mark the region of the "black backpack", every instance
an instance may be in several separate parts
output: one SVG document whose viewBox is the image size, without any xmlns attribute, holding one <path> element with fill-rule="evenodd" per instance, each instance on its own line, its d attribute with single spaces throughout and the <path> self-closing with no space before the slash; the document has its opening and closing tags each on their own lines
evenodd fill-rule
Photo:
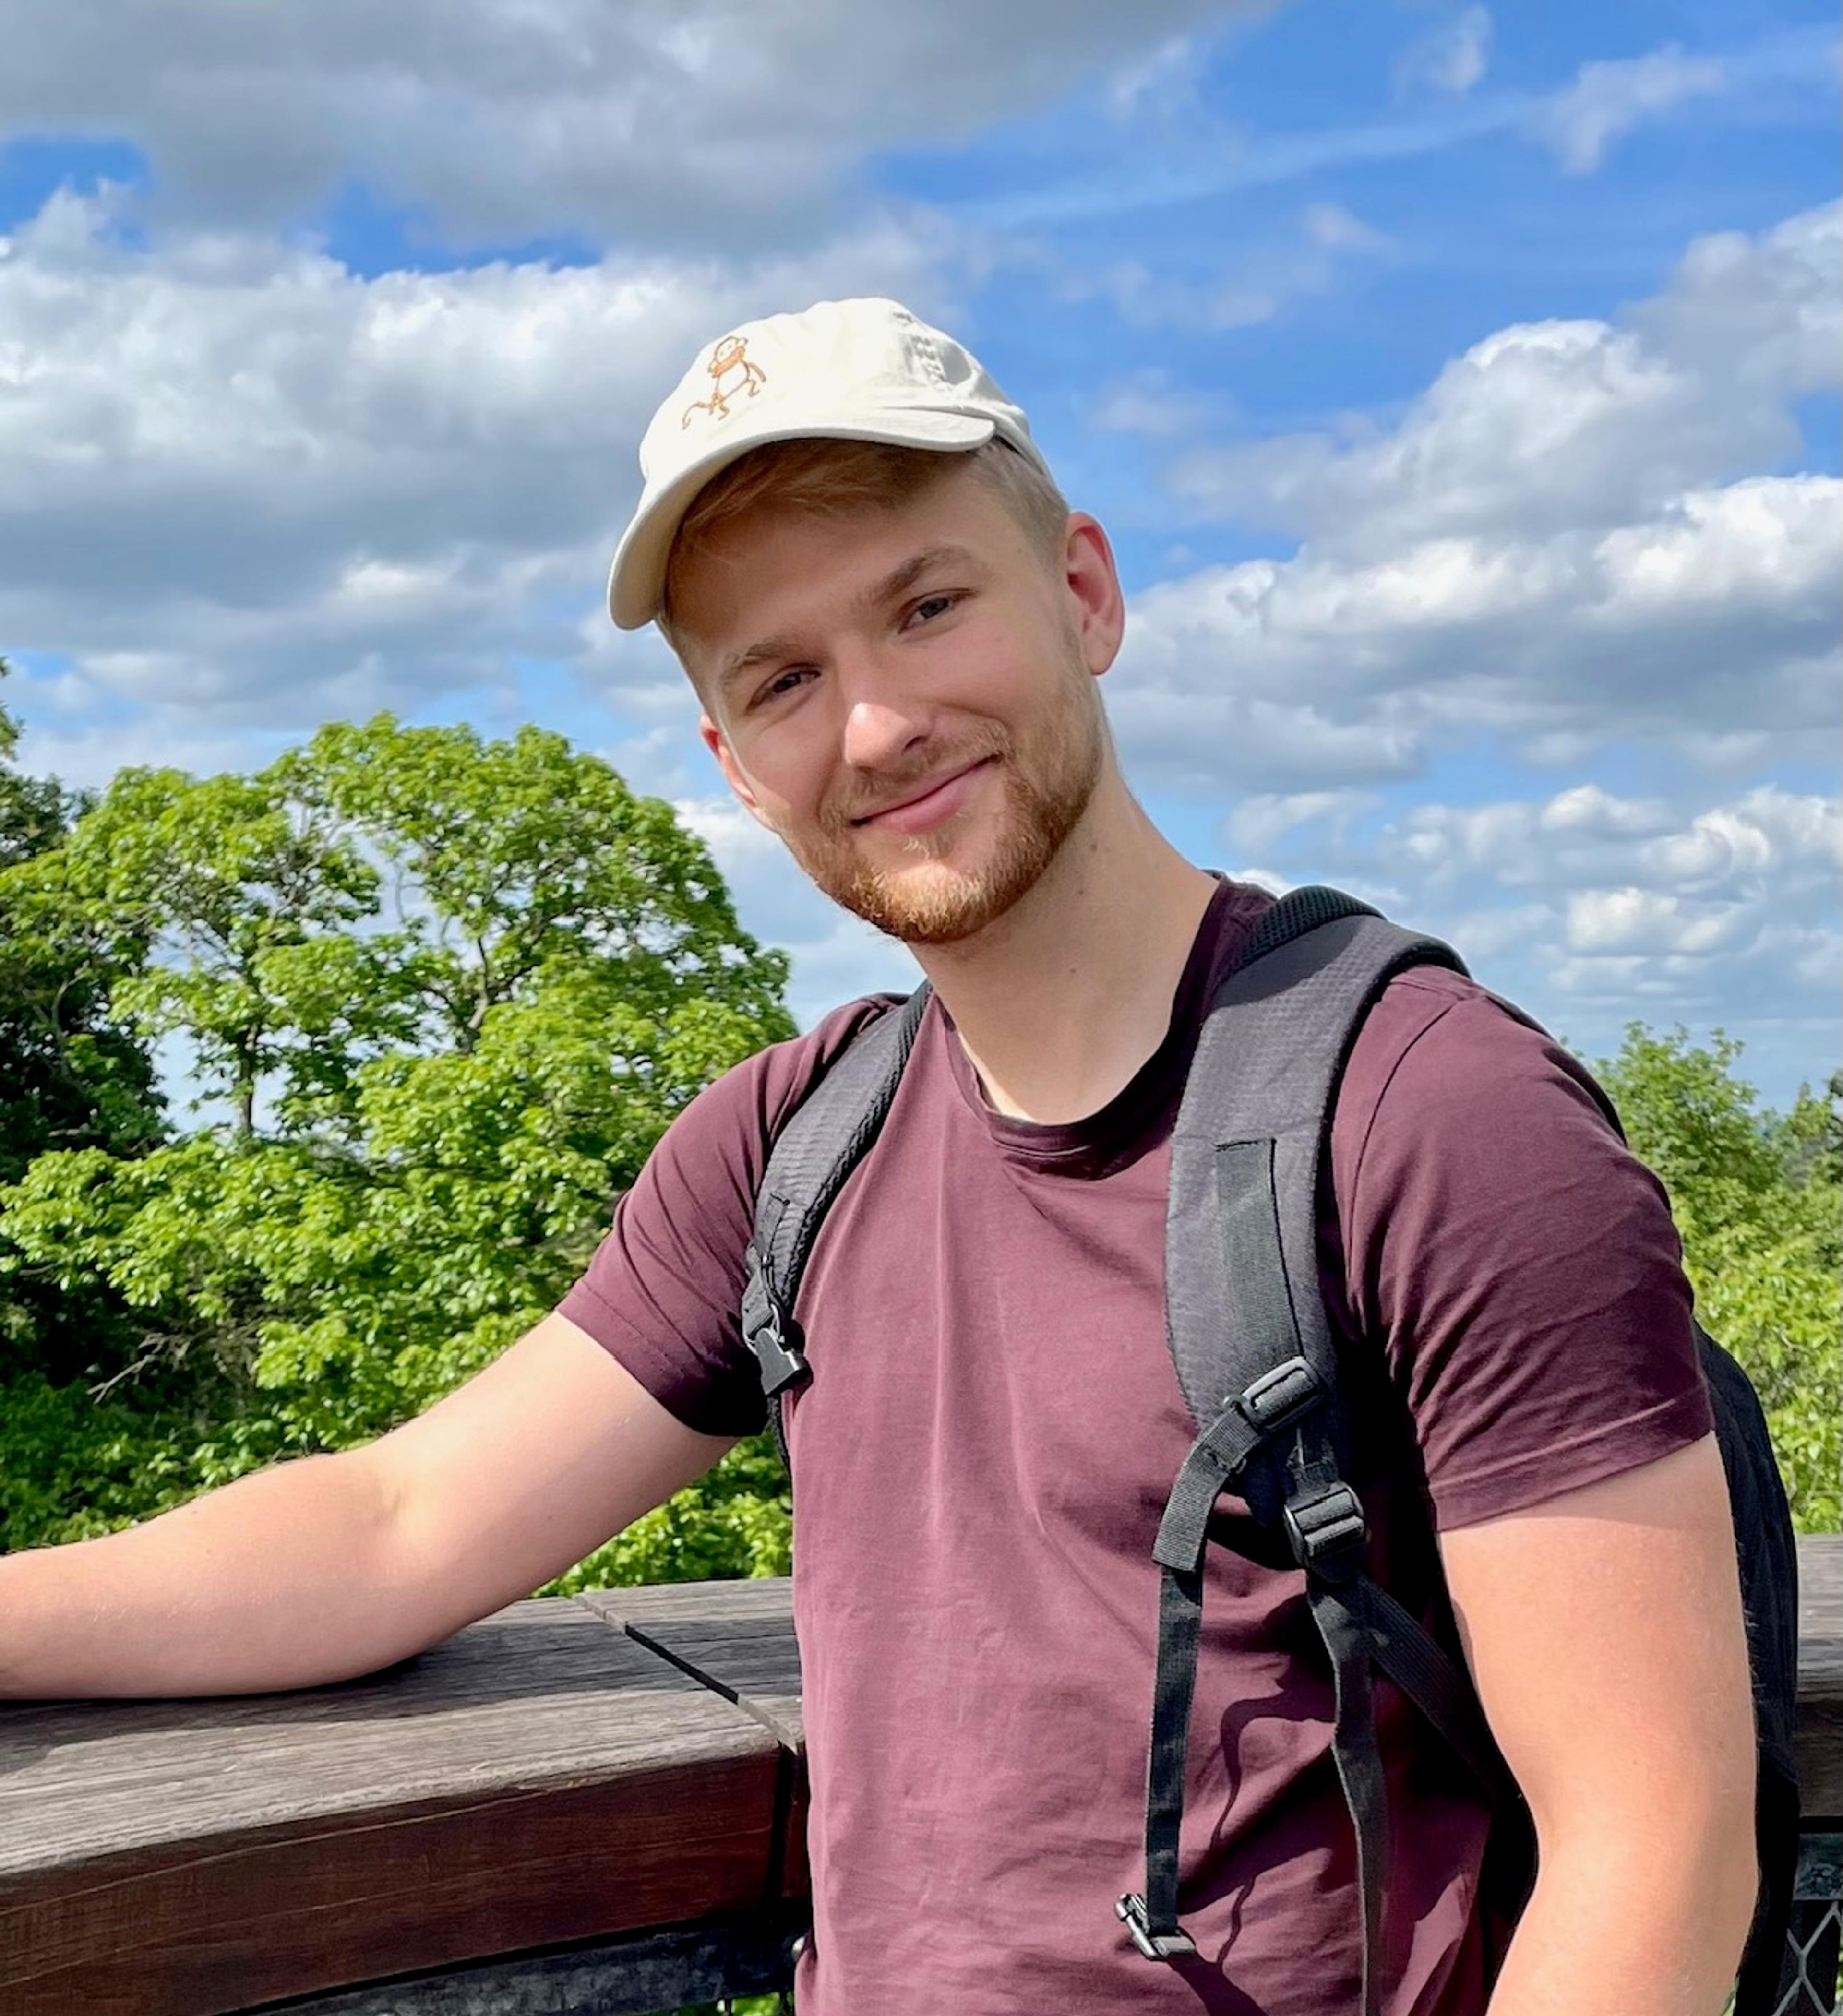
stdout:
<svg viewBox="0 0 1843 2016">
<path fill-rule="evenodd" d="M 1262 1525 L 1283 1535 L 1298 1564 L 1334 1679 L 1333 1756 L 1355 1831 L 1362 1935 L 1362 2016 L 1377 2016 L 1387 1842 L 1385 1784 L 1371 1697 L 1373 1672 L 1385 1673 L 1469 1766 L 1491 1799 L 1490 1878 L 1511 1912 L 1520 1909 L 1534 1870 L 1534 1830 L 1464 1670 L 1367 1571 L 1365 1512 L 1348 1482 L 1351 1437 L 1334 1337 L 1317 1280 L 1315 1204 L 1336 1087 L 1359 1026 L 1391 977 L 1416 964 L 1465 970 L 1449 947 L 1390 925 L 1355 898 L 1317 887 L 1296 891 L 1263 914 L 1204 1021 L 1173 1132 L 1166 1244 L 1167 1328 L 1178 1378 L 1200 1432 L 1173 1485 L 1154 1550 L 1161 1579 L 1147 1779 L 1145 1889 L 1114 1904 L 1139 1951 L 1160 1963 L 1195 1953 L 1178 1920 L 1178 1848 L 1186 1752 L 1198 1646 L 1207 1527 L 1219 1495 L 1232 1485 Z M 1767 2016 L 1777 1997 L 1797 1850 L 1795 1553 L 1788 1510 L 1756 1395 L 1733 1359 L 1697 1330 L 1734 1515 L 1756 1705 L 1760 1892 L 1733 2016 Z M 793 1312 L 807 1260 L 823 1219 L 886 1118 L 927 1003 L 926 985 L 848 1046 L 778 1136 L 759 1190 L 741 1316 L 784 1460 L 780 1395 L 809 1373 Z"/>
</svg>

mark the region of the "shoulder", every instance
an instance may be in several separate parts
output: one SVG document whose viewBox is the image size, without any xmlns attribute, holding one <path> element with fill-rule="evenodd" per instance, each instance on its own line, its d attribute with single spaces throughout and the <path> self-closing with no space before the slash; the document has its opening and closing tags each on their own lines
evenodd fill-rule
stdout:
<svg viewBox="0 0 1843 2016">
<path fill-rule="evenodd" d="M 724 1238 L 752 1220 L 754 1201 L 775 1141 L 788 1120 L 839 1057 L 863 1031 L 900 1003 L 901 996 L 880 995 L 858 999 L 830 1012 L 810 1031 L 768 1047 L 731 1068 L 698 1094 L 675 1119 L 652 1152 L 640 1187 L 664 1211 L 707 1225 L 713 1214 L 722 1214 Z"/>
<path fill-rule="evenodd" d="M 1427 1485 L 1443 1528 L 1499 1516 L 1659 1456 L 1707 1431 L 1708 1420 L 1676 1237 L 1661 1185 L 1625 1147 L 1585 1067 L 1521 1013 L 1461 975 L 1419 968 L 1390 983 L 1354 1044 L 1331 1132 L 1331 1177 L 1342 1251 L 1344 1301 L 1360 1333 L 1378 1338 L 1413 1417 Z"/>
<path fill-rule="evenodd" d="M 1487 1244 L 1509 1258 L 1525 1247 L 1537 1253 L 1597 1212 L 1623 1217 L 1636 1210 L 1668 1230 L 1667 1208 L 1657 1180 L 1629 1154 L 1588 1068 L 1528 1016 L 1470 978 L 1445 969 L 1415 968 L 1390 981 L 1356 1035 L 1341 1083 L 1330 1132 L 1330 1175 L 1345 1237 L 1359 1249 L 1383 1236 L 1400 1251 L 1411 1235 L 1426 1243 L 1431 1266 L 1464 1243 L 1474 1265 Z"/>
<path fill-rule="evenodd" d="M 1332 1133 L 1333 1175 L 1341 1193 L 1372 1161 L 1463 1148 L 1485 1153 L 1492 1132 L 1511 1118 L 1567 1137 L 1617 1146 L 1617 1135 L 1589 1070 L 1528 1016 L 1465 975 L 1431 966 L 1413 968 L 1391 981 L 1367 1016 L 1354 1042 L 1340 1087 Z"/>
<path fill-rule="evenodd" d="M 892 997 L 873 996 L 845 1004 L 804 1035 L 764 1049 L 729 1070 L 689 1103 L 655 1146 L 585 1273 L 561 1303 L 562 1312 L 614 1353 L 653 1395 L 686 1424 L 708 1434 L 748 1434 L 762 1424 L 760 1391 L 737 1322 L 747 1246 L 753 1229 L 754 1201 L 772 1145 L 781 1127 L 844 1047 L 892 1005 Z"/>
<path fill-rule="evenodd" d="M 811 1031 L 760 1051 L 733 1067 L 701 1092 L 674 1123 L 665 1139 L 679 1147 L 723 1137 L 734 1142 L 757 1175 L 770 1147 L 790 1118 L 840 1056 L 864 1031 L 902 1003 L 900 995 L 882 994 L 858 998 L 829 1012 Z"/>
</svg>

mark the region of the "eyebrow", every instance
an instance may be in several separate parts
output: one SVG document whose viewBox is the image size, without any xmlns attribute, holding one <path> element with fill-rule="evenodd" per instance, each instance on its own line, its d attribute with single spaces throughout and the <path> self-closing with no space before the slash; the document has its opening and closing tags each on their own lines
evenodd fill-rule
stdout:
<svg viewBox="0 0 1843 2016">
<path fill-rule="evenodd" d="M 873 585 L 859 598 L 859 608 L 868 610 L 884 607 L 906 594 L 919 580 L 938 566 L 974 564 L 974 556 L 967 548 L 956 544 L 944 544 L 928 548 L 906 560 Z M 726 697 L 742 675 L 765 662 L 796 655 L 797 643 L 780 634 L 754 642 L 725 658 L 716 675 L 718 686 Z"/>
</svg>

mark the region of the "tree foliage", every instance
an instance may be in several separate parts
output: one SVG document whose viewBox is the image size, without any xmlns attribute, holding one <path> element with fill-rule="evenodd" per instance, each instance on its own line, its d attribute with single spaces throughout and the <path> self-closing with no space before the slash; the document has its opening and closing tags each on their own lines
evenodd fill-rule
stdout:
<svg viewBox="0 0 1843 2016">
<path fill-rule="evenodd" d="M 125 770 L 92 802 L 9 768 L 10 728 L 0 713 L 0 1544 L 13 1547 L 108 1531 L 280 1456 L 363 1442 L 451 1390 L 553 1307 L 584 1265 L 658 1135 L 696 1091 L 737 1059 L 787 1034 L 783 960 L 743 934 L 707 853 L 662 803 L 634 794 L 608 765 L 535 729 L 491 742 L 465 729 L 333 725 L 257 774 L 198 779 L 167 769 Z M 1636 1026 L 1604 1072 L 1639 1150 L 1670 1186 L 1704 1317 L 1759 1384 L 1802 1525 L 1836 1526 L 1843 1398 L 1838 1337 L 1843 1138 L 1834 1103 L 1805 1096 L 1784 1116 L 1760 1110 L 1726 1038 L 1704 1048 Z M 760 1438 L 563 1578 L 557 1588 L 785 1571 L 790 1542 L 784 1478 Z M 170 1121 L 154 1093 L 149 1045 L 181 1063 L 192 1109 Z"/>
<path fill-rule="evenodd" d="M 45 931 L 9 897 L 7 872 L 40 861 L 59 847 L 83 804 L 52 780 L 23 776 L 9 762 L 16 735 L 5 710 L 0 708 L 0 1185 L 17 1180 L 44 1152 L 88 1147 L 128 1156 L 161 1138 L 163 1121 L 146 1047 L 108 1012 L 112 971 L 88 945 L 58 930 Z M 7 1244 L 0 1237 L 0 1380 L 35 1373 L 56 1381 L 108 1377 L 131 1347 L 131 1329 L 117 1298 L 106 1291 L 60 1292 L 27 1276 L 6 1274 Z"/>
<path fill-rule="evenodd" d="M 1843 1508 L 1843 1127 L 1838 1106 L 1843 1075 L 1832 1076 L 1824 1099 L 1804 1090 L 1784 1115 L 1759 1109 L 1755 1089 L 1733 1074 L 1740 1046 L 1719 1031 L 1706 1047 L 1694 1046 L 1683 1030 L 1659 1035 L 1632 1024 L 1618 1057 L 1599 1067 L 1602 1081 L 1618 1105 L 1634 1150 L 1661 1178 L 1670 1194 L 1702 1323 L 1747 1370 L 1761 1396 L 1797 1522 L 1803 1531 L 1836 1531 Z"/>
<path fill-rule="evenodd" d="M 13 900 L 41 932 L 83 948 L 112 974 L 111 1006 L 146 1038 L 185 1046 L 202 1124 L 133 1155 L 101 1143 L 39 1153 L 0 1200 L 18 1277 L 69 1295 L 106 1291 L 133 1312 L 153 1413 L 139 1445 L 63 1391 L 16 1395 L 63 1438 L 25 1464 L 9 1431 L 9 1543 L 99 1530 L 290 1451 L 344 1447 L 380 1433 L 464 1380 L 547 1312 L 586 1262 L 613 1204 L 675 1111 L 718 1071 L 792 1030 L 780 1003 L 785 962 L 743 934 L 706 850 L 661 802 L 634 795 L 609 765 L 534 729 L 488 743 L 466 729 L 410 729 L 383 716 L 363 726 L 333 725 L 258 775 L 196 779 L 171 770 L 124 771 L 55 846 L 6 871 Z M 757 1507 L 746 1451 L 705 1492 L 727 1543 L 679 1549 L 733 1572 L 786 1551 Z M 625 1549 L 657 1561 L 671 1551 L 661 1521 Z M 88 1441 L 101 1464 L 85 1487 L 66 1452 Z M 110 1490 L 113 1451 L 140 1477 Z"/>
</svg>

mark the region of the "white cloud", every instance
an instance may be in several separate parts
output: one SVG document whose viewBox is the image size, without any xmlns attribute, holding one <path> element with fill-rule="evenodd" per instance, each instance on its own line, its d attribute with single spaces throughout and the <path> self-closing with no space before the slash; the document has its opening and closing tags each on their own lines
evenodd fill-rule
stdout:
<svg viewBox="0 0 1843 2016">
<path fill-rule="evenodd" d="M 1843 208 L 1834 203 L 1794 217 L 1754 238 L 1737 231 L 1711 234 L 1692 243 L 1665 291 L 1635 308 L 1628 319 L 1648 345 L 1706 388 L 1719 383 L 1726 400 L 1752 413 L 1761 454 L 1787 444 L 1769 417 L 1776 402 L 1837 383 L 1843 320 L 1836 286 L 1839 255 L 1843 254 Z"/>
<path fill-rule="evenodd" d="M 1389 249 L 1391 241 L 1339 203 L 1316 201 L 1307 206 L 1301 219 L 1305 236 L 1312 243 L 1332 250 L 1379 251 Z"/>
<path fill-rule="evenodd" d="M 1831 281 L 1843 211 L 1832 205 L 1751 240 L 1726 237 L 1693 247 L 1672 286 L 1618 327 L 1590 322 L 1521 325 L 1492 334 L 1447 368 L 1395 423 L 1191 454 L 1177 466 L 1182 489 L 1204 510 L 1303 532 L 1296 556 L 1208 569 L 1139 596 L 1112 698 L 1122 745 L 1141 781 L 1205 795 L 1226 787 L 1278 793 L 1355 787 L 1415 771 L 1434 750 L 1488 732 L 1517 736 L 1536 761 L 1572 761 L 1611 741 L 1637 736 L 1726 765 L 1803 753 L 1834 723 L 1843 484 L 1827 475 L 1740 473 L 1780 458 L 1799 439 L 1792 402 L 1834 376 L 1841 315 Z"/>
<path fill-rule="evenodd" d="M 1424 86 L 1457 97 L 1469 92 L 1484 77 L 1488 62 L 1492 24 L 1488 8 L 1473 4 L 1413 43 L 1396 67 L 1396 81 L 1399 89 Z"/>
<path fill-rule="evenodd" d="M 1834 891 L 1843 855 L 1843 802 L 1764 785 L 1714 805 L 1658 797 L 1629 797 L 1586 783 L 1538 799 L 1506 799 L 1477 805 L 1420 804 L 1379 821 L 1341 794 L 1244 804 L 1227 822 L 1225 834 L 1294 877 L 1339 880 L 1404 920 L 1450 938 L 1484 980 L 1580 1035 L 1609 1043 L 1629 1014 L 1733 1024 L 1780 1021 L 1834 1028 L 1834 1003 L 1843 963 Z"/>
<path fill-rule="evenodd" d="M 1424 539 L 1388 557 L 1254 561 L 1205 571 L 1138 596 L 1110 707 L 1129 765 L 1143 783 L 1205 796 L 1223 788 L 1291 790 L 1367 783 L 1414 772 L 1432 751 L 1490 730 L 1550 744 L 1531 752 L 1553 761 L 1633 736 L 1719 757 L 1708 736 L 1745 724 L 1750 757 L 1770 744 L 1793 756 L 1830 728 L 1836 712 L 1837 552 L 1843 543 L 1843 484 L 1831 477 L 1754 478 L 1724 490 L 1690 493 L 1654 521 L 1610 532 Z"/>
<path fill-rule="evenodd" d="M 1128 257 L 1080 267 L 1029 239 L 1002 247 L 1005 263 L 1017 273 L 1040 273 L 1062 301 L 1073 304 L 1104 299 L 1125 323 L 1144 329 L 1175 328 L 1212 333 L 1256 326 L 1281 316 L 1298 301 L 1327 293 L 1339 284 L 1355 259 L 1391 253 L 1394 242 L 1339 203 L 1314 201 L 1283 233 L 1238 247 L 1232 257 L 1201 271 L 1175 269 L 1170 261 Z"/>
<path fill-rule="evenodd" d="M 1691 56 L 1673 44 L 1636 59 L 1583 64 L 1571 85 L 1546 103 L 1532 121 L 1534 130 L 1552 147 L 1565 171 L 1575 174 L 1590 173 L 1600 166 L 1611 142 L 1643 121 L 1667 112 L 1690 98 L 1718 93 L 1727 87 L 1728 77 L 1722 62 Z"/>
<path fill-rule="evenodd" d="M 942 311 L 944 243 L 925 226 L 884 221 L 800 257 L 735 261 L 611 257 L 589 268 L 495 265 L 469 271 L 363 276 L 315 250 L 230 235 L 186 236 L 148 251 L 120 240 L 107 202 L 61 196 L 0 247 L 0 644 L 67 656 L 94 688 L 181 714 L 283 726 L 497 680 L 510 657 L 577 657 L 615 533 L 638 486 L 633 449 L 652 407 L 700 341 L 744 316 L 842 292 L 888 290 Z M 607 650 L 597 675 L 659 684 L 657 656 Z"/>
<path fill-rule="evenodd" d="M 1148 53 L 1123 65 L 1109 80 L 1103 99 L 1110 115 L 1119 124 L 1129 126 L 1195 113 L 1200 54 L 1192 38 L 1177 35 L 1157 45 Z"/>
<path fill-rule="evenodd" d="M 1792 401 L 1836 380 L 1843 322 L 1834 276 L 1843 242 L 1843 206 L 1832 204 L 1793 218 L 1755 239 L 1730 233 L 1692 245 L 1668 287 L 1616 325 L 1587 319 L 1516 324 L 1488 336 L 1445 367 L 1392 428 L 1380 432 L 1354 419 L 1341 432 L 1296 435 L 1193 455 L 1177 472 L 1183 491 L 1210 512 L 1355 545 L 1368 541 L 1394 549 L 1406 538 L 1510 527 L 1528 530 L 1614 524 L 1662 505 L 1690 485 L 1748 472 L 1798 446 Z"/>
<path fill-rule="evenodd" d="M 1218 420 L 1233 410 L 1232 401 L 1218 390 L 1200 391 L 1177 384 L 1168 371 L 1156 367 L 1141 370 L 1102 386 L 1088 412 L 1091 424 L 1105 431 L 1136 434 L 1155 439 L 1172 439 L 1194 434 L 1200 425 Z"/>
<path fill-rule="evenodd" d="M 1377 859 L 1398 872 L 1414 871 L 1424 887 L 1447 888 L 1478 874 L 1516 887 L 1537 886 L 1592 890 L 1604 898 L 1632 886 L 1679 897 L 1715 895 L 1733 900 L 1765 892 L 1766 877 L 1784 871 L 1803 877 L 1813 886 L 1843 859 L 1843 811 L 1834 801 L 1763 785 L 1730 802 L 1689 814 L 1662 798 L 1629 799 L 1589 784 L 1570 787 L 1542 801 L 1511 801 L 1467 807 L 1431 805 L 1414 808 L 1386 828 L 1377 842 Z"/>
<path fill-rule="evenodd" d="M 1298 828 L 1319 822 L 1328 822 L 1333 835 L 1342 837 L 1354 818 L 1373 808 L 1378 801 L 1373 793 L 1347 790 L 1279 794 L 1251 794 L 1239 798 L 1224 826 L 1225 834 L 1236 847 L 1251 853 L 1262 852 Z"/>
<path fill-rule="evenodd" d="M 1012 0 L 999 9 L 962 0 L 884 9 L 833 0 L 398 0 L 385 9 L 341 0 L 305 7 L 251 7 L 238 0 L 167 0 L 159 6 L 45 8 L 38 0 L 0 0 L 0 136 L 88 135 L 132 142 L 152 158 L 156 210 L 167 216 L 243 226 L 288 222 L 352 182 L 417 211 L 450 241 L 491 243 L 574 230 L 623 243 L 721 243 L 754 252 L 821 229 L 866 149 L 948 140 L 1063 93 L 1084 75 L 1134 59 L 1188 28 L 1236 9 L 1218 0 L 1150 0 L 1126 10 L 1109 0 Z"/>
<path fill-rule="evenodd" d="M 1078 270 L 1061 265 L 1056 286 L 1059 298 L 1072 305 L 1103 299 L 1128 326 L 1143 329 L 1175 328 L 1211 333 L 1256 326 L 1270 320 L 1280 311 L 1282 297 L 1277 286 L 1265 286 L 1247 274 L 1240 261 L 1234 271 L 1196 279 L 1138 258 L 1128 257 Z"/>
<path fill-rule="evenodd" d="M 1553 100 L 1509 88 L 1445 95 L 1445 102 L 1403 107 L 1395 116 L 1371 121 L 1347 118 L 1316 130 L 1288 125 L 1269 131 L 1233 130 L 1204 118 L 1150 136 L 1166 144 L 1140 146 L 1099 162 L 1079 153 L 1067 169 L 968 203 L 961 214 L 974 214 L 995 230 L 1013 233 L 1045 227 L 1074 228 L 1157 211 L 1334 174 L 1367 172 L 1381 163 L 1402 163 L 1470 146 L 1488 136 L 1518 132 L 1544 145 L 1553 142 Z M 1808 121 L 1818 92 L 1834 80 L 1839 47 L 1833 29 L 1814 22 L 1776 31 L 1724 52 L 1720 61 L 1726 89 L 1708 115 L 1731 128 L 1791 117 Z"/>
</svg>

